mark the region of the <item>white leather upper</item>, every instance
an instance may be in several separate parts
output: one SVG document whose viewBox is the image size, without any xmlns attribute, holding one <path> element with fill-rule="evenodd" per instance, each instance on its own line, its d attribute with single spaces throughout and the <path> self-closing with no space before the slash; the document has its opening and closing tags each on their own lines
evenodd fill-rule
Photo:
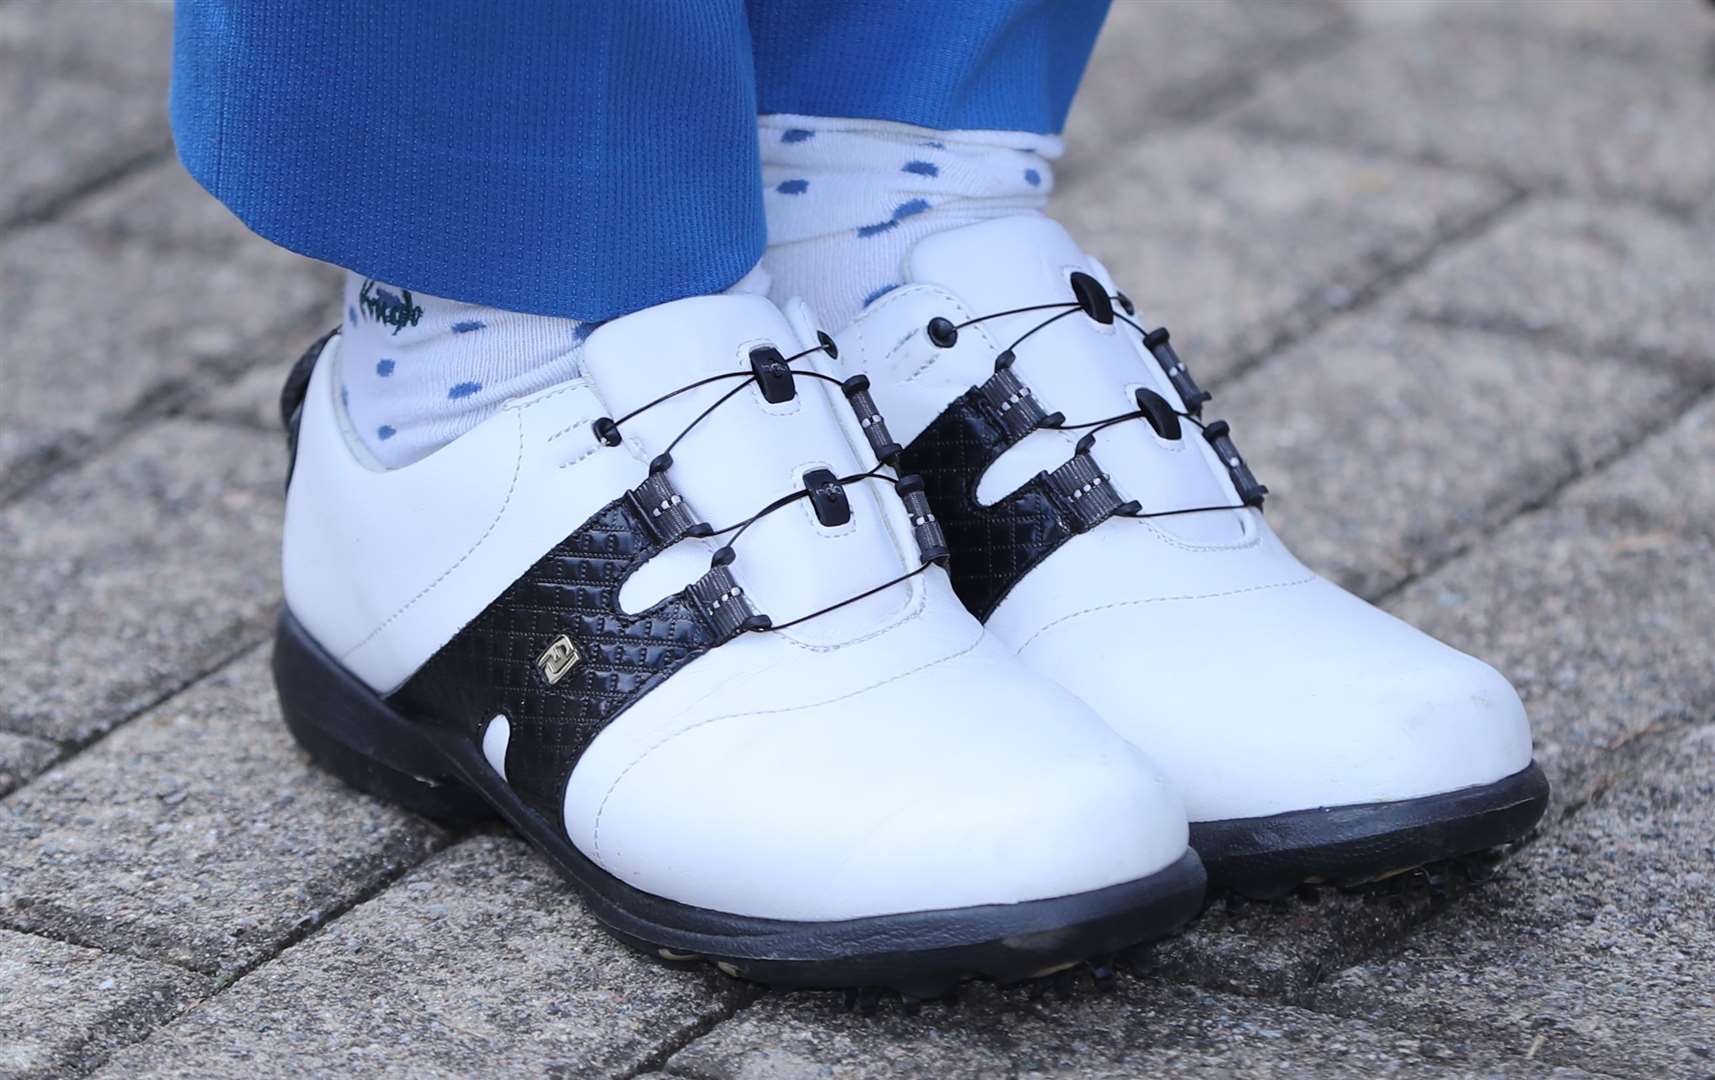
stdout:
<svg viewBox="0 0 1715 1080">
<path fill-rule="evenodd" d="M 642 890 L 690 904 L 762 917 L 819 920 L 1060 896 L 1141 878 L 1175 861 L 1187 846 L 1184 812 L 1158 772 L 1075 697 L 1024 668 L 957 603 L 943 571 L 936 569 L 785 632 L 743 635 L 693 661 L 619 715 L 584 752 L 566 790 L 564 823 L 571 840 L 600 866 Z M 286 515 L 286 602 L 311 635 L 374 690 L 391 691 L 556 543 L 646 474 L 646 463 L 737 379 L 690 391 L 623 424 L 624 446 L 601 448 L 590 427 L 708 374 L 747 370 L 750 347 L 770 342 L 788 356 L 813 341 L 806 310 L 787 318 L 760 296 L 684 300 L 606 323 L 584 345 L 581 378 L 507 406 L 476 429 L 425 459 L 389 472 L 366 466 L 341 423 L 337 337 L 317 364 L 306 401 Z M 751 386 L 714 411 L 674 451 L 670 479 L 699 516 L 719 528 L 800 487 L 807 466 L 852 475 L 872 464 L 846 400 L 832 383 L 800 376 L 794 401 L 772 406 Z M 871 588 L 920 564 L 903 508 L 885 484 L 848 484 L 852 523 L 826 529 L 803 501 L 770 515 L 743 535 L 731 570 L 759 609 L 780 623 Z M 643 567 L 622 592 L 622 604 L 637 611 L 703 573 L 715 543 L 688 539 Z M 792 366 L 831 370 L 818 352 Z"/>
<path fill-rule="evenodd" d="M 1528 724 L 1513 688 L 1491 668 L 1428 637 L 1315 576 L 1284 548 L 1257 509 L 1240 509 L 1145 520 L 1114 518 L 1064 544 L 1023 577 L 988 619 L 988 629 L 1032 667 L 1074 691 L 1160 765 L 1183 795 L 1192 821 L 1258 816 L 1308 808 L 1416 797 L 1492 781 L 1527 767 L 1531 754 Z M 923 330 L 935 315 L 958 322 L 987 313 L 1070 298 L 1069 273 L 1082 269 L 1113 289 L 1108 273 L 1049 218 L 1021 216 L 944 232 L 921 243 L 907 262 L 907 283 L 887 294 L 837 337 L 846 369 L 865 372 L 895 438 L 907 444 L 959 394 L 990 376 L 998 351 L 1055 311 L 1027 313 L 965 327 L 953 348 L 937 349 Z M 1182 409 L 1169 380 L 1129 326 L 1102 326 L 1079 313 L 1033 334 L 1018 350 L 1014 369 L 1047 409 L 1061 411 L 1072 425 L 1130 411 L 1136 386 L 1148 386 Z M 1189 422 L 1180 441 L 1163 440 L 1140 420 L 1101 431 L 1092 452 L 1123 498 L 1137 499 L 1145 512 L 1238 502 L 1225 468 Z M 1003 456 L 982 480 L 978 498 L 989 503 L 1070 458 L 1077 433 L 1038 431 Z"/>
</svg>

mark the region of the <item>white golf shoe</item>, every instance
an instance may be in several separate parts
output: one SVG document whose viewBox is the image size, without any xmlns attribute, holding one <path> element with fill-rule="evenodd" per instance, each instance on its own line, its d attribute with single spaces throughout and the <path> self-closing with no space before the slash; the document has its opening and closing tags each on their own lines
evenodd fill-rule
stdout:
<svg viewBox="0 0 1715 1080">
<path fill-rule="evenodd" d="M 904 284 L 875 300 L 837 339 L 844 371 L 864 374 L 900 452 L 900 471 L 920 475 L 950 547 L 953 587 L 971 610 L 1030 667 L 1071 689 L 1164 769 L 1183 796 L 1212 886 L 1267 897 L 1309 880 L 1354 883 L 1495 846 L 1527 833 L 1546 805 L 1547 783 L 1533 760 L 1528 722 L 1514 689 L 1493 669 L 1430 638 L 1309 572 L 1275 537 L 1261 512 L 1264 492 L 1161 330 L 1149 330 L 1103 269 L 1046 216 L 1021 215 L 939 233 L 920 242 L 906 260 Z"/>
<path fill-rule="evenodd" d="M 274 667 L 287 724 L 315 758 L 358 787 L 443 819 L 505 818 L 566 875 L 595 916 L 624 939 L 670 958 L 704 957 L 728 972 L 778 985 L 877 986 L 932 997 L 971 975 L 1021 979 L 1171 932 L 1199 909 L 1204 881 L 1178 797 L 1145 759 L 1074 696 L 1023 666 L 960 605 L 941 566 L 945 547 L 917 489 L 875 464 L 859 421 L 875 414 L 858 384 L 842 386 L 814 331 L 755 295 L 685 299 L 607 323 L 584 344 L 579 377 L 506 406 L 480 426 L 417 463 L 386 471 L 367 459 L 342 410 L 339 336 L 320 342 L 295 368 L 282 402 L 294 445 L 284 539 L 285 597 Z"/>
</svg>

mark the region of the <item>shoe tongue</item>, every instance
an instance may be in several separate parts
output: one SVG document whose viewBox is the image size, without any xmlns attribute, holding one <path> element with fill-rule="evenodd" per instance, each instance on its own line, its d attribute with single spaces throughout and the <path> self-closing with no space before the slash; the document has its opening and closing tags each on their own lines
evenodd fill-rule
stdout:
<svg viewBox="0 0 1715 1080">
<path fill-rule="evenodd" d="M 1075 299 L 1069 276 L 1076 270 L 1094 276 L 1110 294 L 1116 289 L 1103 268 L 1087 255 L 1064 228 L 1043 214 L 1010 216 L 942 232 L 920 241 L 907 259 L 906 274 L 913 283 L 931 284 L 955 294 L 973 317 Z M 1019 347 L 1015 370 L 1048 410 L 1062 412 L 1071 424 L 1086 422 L 1135 409 L 1132 390 L 1145 385 L 1173 399 L 1170 385 L 1157 367 L 1138 354 L 1135 331 L 1120 322 L 1101 327 L 1081 313 L 1056 320 Z M 1231 503 L 1232 497 L 1200 454 L 1166 453 L 1141 421 L 1108 428 L 1100 434 L 1093 454 L 1124 495 L 1139 501 L 1145 511 Z M 1067 448 L 1040 431 L 1003 457 L 993 472 L 1002 495 L 1008 484 L 1064 462 Z M 1158 528 L 1196 542 L 1231 542 L 1243 534 L 1242 526 L 1234 514 L 1220 513 L 1157 519 Z M 1000 347 L 1061 312 L 1048 310 L 1004 317 L 983 324 Z"/>
<path fill-rule="evenodd" d="M 910 281 L 936 284 L 956 294 L 977 314 L 1073 299 L 1068 280 L 1070 270 L 1092 271 L 1091 260 L 1060 224 L 1043 215 L 1016 215 L 941 232 L 919 241 L 908 257 L 906 270 Z"/>
<path fill-rule="evenodd" d="M 722 379 L 677 395 L 622 422 L 621 433 L 648 457 L 660 454 L 696 421 L 674 449 L 667 478 L 700 518 L 719 530 L 748 518 L 779 497 L 801 489 L 803 471 L 822 466 L 843 477 L 863 469 L 831 410 L 832 404 L 822 382 L 799 375 L 792 399 L 770 404 L 757 386 L 740 378 Z M 679 388 L 711 376 L 751 372 L 751 350 L 772 346 L 784 358 L 800 351 L 799 337 L 780 310 L 764 296 L 727 294 L 675 301 L 610 321 L 588 337 L 579 363 L 616 420 Z M 900 573 L 903 565 L 879 519 L 868 484 L 853 484 L 847 490 L 854 516 L 847 543 L 830 552 L 808 510 L 792 506 L 767 516 L 737 541 L 734 573 L 763 611 L 779 623 L 841 600 Z M 845 632 L 880 605 L 855 605 L 802 625 L 805 637 L 820 638 Z M 810 371 L 813 357 L 803 357 L 790 366 Z M 877 598 L 896 607 L 899 599 Z"/>
<path fill-rule="evenodd" d="M 826 407 L 825 396 L 810 385 L 799 385 L 797 397 L 778 406 L 767 402 L 758 389 L 734 377 L 681 393 L 623 422 L 622 432 L 651 456 L 663 452 L 695 420 L 695 426 L 672 451 L 674 463 L 668 477 L 702 518 L 718 528 L 746 517 L 786 490 L 788 470 L 804 460 L 822 459 L 840 475 L 860 471 Z M 586 342 L 580 363 L 617 419 L 689 383 L 713 376 L 750 371 L 750 351 L 771 346 L 784 358 L 799 351 L 796 334 L 779 309 L 763 295 L 724 295 L 693 298 L 657 306 L 604 324 Z M 700 421 L 696 418 L 713 405 L 715 409 Z M 733 397 L 716 407 L 716 401 L 730 393 Z M 807 367 L 802 359 L 791 366 Z"/>
</svg>

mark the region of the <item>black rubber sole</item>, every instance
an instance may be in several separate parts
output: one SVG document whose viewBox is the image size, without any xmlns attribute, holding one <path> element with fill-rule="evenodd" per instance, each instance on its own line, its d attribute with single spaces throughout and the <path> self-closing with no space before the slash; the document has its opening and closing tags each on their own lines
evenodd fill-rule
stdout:
<svg viewBox="0 0 1715 1080">
<path fill-rule="evenodd" d="M 1522 771 L 1492 783 L 1421 798 L 1306 810 L 1261 817 L 1191 824 L 1191 841 L 1207 868 L 1211 895 L 1234 894 L 1255 899 L 1279 898 L 1306 884 L 1329 884 L 1350 888 L 1370 884 L 1426 866 L 1448 863 L 1522 839 L 1541 817 L 1548 803 L 1549 783 L 1535 762 Z"/>
<path fill-rule="evenodd" d="M 528 808 L 489 766 L 473 742 L 408 721 L 340 666 L 286 613 L 282 614 L 273 657 L 274 676 L 287 726 L 318 763 L 358 789 L 429 817 L 460 825 L 500 817 L 532 843 L 575 888 L 594 917 L 618 938 L 666 961 L 706 960 L 728 974 L 778 987 L 883 988 L 917 999 L 941 997 L 967 978 L 987 977 L 1003 984 L 1036 978 L 1167 935 L 1181 927 L 1201 910 L 1206 874 L 1194 851 L 1146 878 L 1080 894 L 1032 901 L 896 914 L 827 922 L 805 922 L 743 916 L 690 906 L 637 890 L 595 865 L 570 842 L 561 827 Z"/>
</svg>

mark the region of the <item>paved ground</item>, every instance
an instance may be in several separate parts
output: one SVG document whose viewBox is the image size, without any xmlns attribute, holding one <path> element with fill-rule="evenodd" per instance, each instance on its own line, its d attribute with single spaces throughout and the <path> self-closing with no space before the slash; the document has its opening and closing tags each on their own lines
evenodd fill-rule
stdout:
<svg viewBox="0 0 1715 1080">
<path fill-rule="evenodd" d="M 548 1072 L 560 1076 L 780 1077 L 1242 1075 L 1715 1075 L 1715 179 L 1715 8 L 1690 0 L 1188 0 L 1119 3 L 1073 127 L 1059 210 L 1197 365 L 1271 488 L 1270 516 L 1309 560 L 1362 594 L 1499 665 L 1522 688 L 1557 795 L 1543 827 L 1488 883 L 1382 901 L 1348 897 L 1216 911 L 1121 974 L 1112 994 L 972 990 L 960 1006 L 853 1016 L 833 995 L 763 996 L 723 977 L 670 970 L 617 948 L 519 841 L 498 831 L 459 836 L 351 793 L 309 767 L 279 728 L 263 658 L 279 590 L 275 551 L 283 460 L 269 405 L 287 358 L 336 317 L 330 274 L 247 236 L 172 163 L 163 115 L 169 13 L 161 5 L 0 2 L 0 846 L 0 1075 Z"/>
</svg>

